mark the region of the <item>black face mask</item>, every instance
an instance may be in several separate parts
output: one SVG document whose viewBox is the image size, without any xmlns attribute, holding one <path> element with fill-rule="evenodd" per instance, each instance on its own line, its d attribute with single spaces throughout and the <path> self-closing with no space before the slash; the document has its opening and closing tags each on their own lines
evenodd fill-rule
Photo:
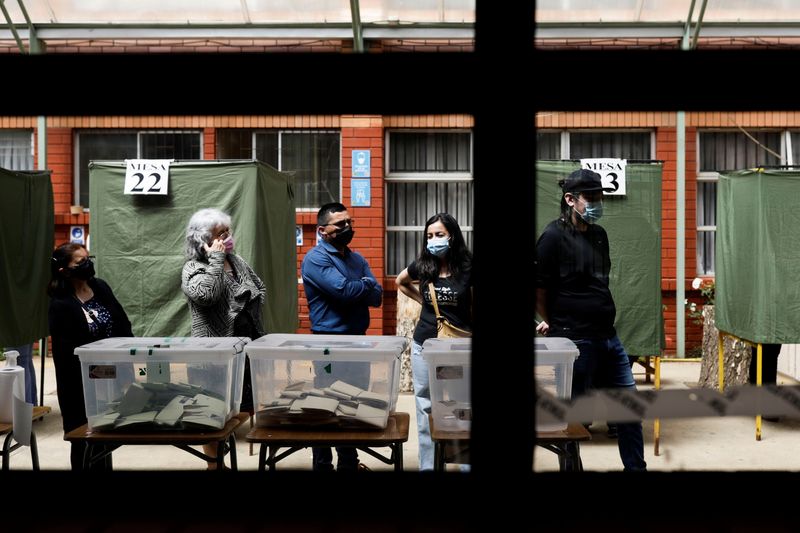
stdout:
<svg viewBox="0 0 800 533">
<path fill-rule="evenodd" d="M 349 226 L 342 230 L 338 230 L 335 236 L 334 235 L 329 241 L 336 246 L 346 246 L 352 241 L 355 231 Z"/>
<path fill-rule="evenodd" d="M 89 280 L 95 276 L 95 271 L 93 261 L 90 259 L 88 259 L 83 262 L 79 264 L 74 267 L 69 268 L 70 276 L 78 279 L 85 280 Z"/>
</svg>

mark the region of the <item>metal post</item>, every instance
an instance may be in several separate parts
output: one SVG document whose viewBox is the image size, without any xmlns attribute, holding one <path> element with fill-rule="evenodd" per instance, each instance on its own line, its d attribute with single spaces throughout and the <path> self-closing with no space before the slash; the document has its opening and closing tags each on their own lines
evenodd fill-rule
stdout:
<svg viewBox="0 0 800 533">
<path fill-rule="evenodd" d="M 47 121 L 45 116 L 39 116 L 37 119 L 37 146 L 38 148 L 37 169 L 43 171 L 47 169 Z M 45 362 L 47 354 L 47 335 L 39 341 L 40 357 L 40 385 L 39 392 L 40 400 L 39 405 L 43 406 L 45 370 Z"/>
<path fill-rule="evenodd" d="M 685 293 L 685 204 L 686 200 L 685 185 L 685 161 L 686 157 L 685 148 L 685 112 L 678 110 L 676 127 L 677 133 L 677 164 L 676 187 L 676 355 L 680 358 L 685 357 L 685 320 L 686 314 L 684 309 Z"/>
</svg>

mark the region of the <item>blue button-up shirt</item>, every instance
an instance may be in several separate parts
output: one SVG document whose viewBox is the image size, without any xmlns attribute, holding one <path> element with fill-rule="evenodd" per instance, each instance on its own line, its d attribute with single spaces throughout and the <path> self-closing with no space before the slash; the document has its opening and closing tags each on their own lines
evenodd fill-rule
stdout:
<svg viewBox="0 0 800 533">
<path fill-rule="evenodd" d="M 339 252 L 332 244 L 322 241 L 308 252 L 302 263 L 301 270 L 305 292 L 308 303 L 312 331 L 319 333 L 331 333 L 360 335 L 365 334 L 370 322 L 368 307 L 379 307 L 382 301 L 382 288 L 371 272 L 364 257 L 346 247 L 344 252 Z"/>
</svg>

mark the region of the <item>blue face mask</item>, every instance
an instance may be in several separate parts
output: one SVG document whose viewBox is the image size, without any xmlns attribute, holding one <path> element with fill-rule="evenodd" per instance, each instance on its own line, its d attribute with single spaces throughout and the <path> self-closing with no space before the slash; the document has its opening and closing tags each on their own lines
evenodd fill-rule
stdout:
<svg viewBox="0 0 800 533">
<path fill-rule="evenodd" d="M 585 209 L 584 213 L 578 213 L 581 218 L 588 224 L 593 224 L 597 222 L 602 216 L 603 212 L 603 205 L 602 201 L 590 202 L 584 200 Z"/>
<path fill-rule="evenodd" d="M 450 245 L 448 237 L 444 237 L 440 238 L 432 238 L 427 241 L 427 250 L 432 254 L 439 257 L 444 257 L 449 249 Z"/>
</svg>

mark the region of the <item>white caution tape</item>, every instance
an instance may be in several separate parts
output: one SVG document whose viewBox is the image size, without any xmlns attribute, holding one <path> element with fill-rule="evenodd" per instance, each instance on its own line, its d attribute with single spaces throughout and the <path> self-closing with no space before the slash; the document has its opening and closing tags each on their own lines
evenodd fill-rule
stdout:
<svg viewBox="0 0 800 533">
<path fill-rule="evenodd" d="M 552 396 L 545 391 L 537 390 L 536 419 L 543 423 L 568 422 L 590 422 L 596 420 L 616 422 L 631 422 L 645 419 L 729 416 L 787 416 L 800 418 L 800 386 L 788 386 L 766 385 L 762 386 L 747 385 L 727 388 L 723 394 L 716 390 L 703 388 L 636 391 L 625 389 L 607 389 L 593 390 L 575 399 L 565 400 Z"/>
</svg>

